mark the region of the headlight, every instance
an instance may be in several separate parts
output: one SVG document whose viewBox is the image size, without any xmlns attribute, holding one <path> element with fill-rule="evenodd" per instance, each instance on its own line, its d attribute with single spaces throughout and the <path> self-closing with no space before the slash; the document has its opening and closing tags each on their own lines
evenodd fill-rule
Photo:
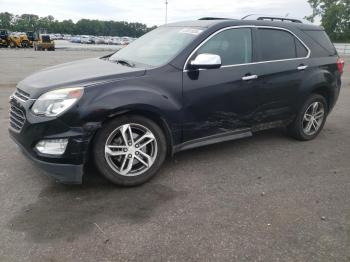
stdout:
<svg viewBox="0 0 350 262">
<path fill-rule="evenodd" d="M 43 115 L 49 117 L 57 116 L 67 110 L 71 107 L 82 97 L 83 93 L 83 88 L 79 87 L 77 88 L 70 88 L 60 89 L 48 92 L 42 95 L 37 99 L 32 108 L 32 112 L 38 115 Z"/>
</svg>

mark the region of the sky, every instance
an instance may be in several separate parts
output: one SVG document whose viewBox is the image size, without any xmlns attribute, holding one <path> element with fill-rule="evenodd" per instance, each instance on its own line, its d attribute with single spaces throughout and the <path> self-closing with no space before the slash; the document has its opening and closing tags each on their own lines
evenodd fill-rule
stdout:
<svg viewBox="0 0 350 262">
<path fill-rule="evenodd" d="M 53 0 L 0 0 L 0 12 L 9 12 L 15 14 L 31 13 L 41 16 L 53 15 L 57 20 L 71 19 L 75 22 L 83 18 L 89 19 L 110 20 L 134 22 L 142 22 L 149 26 L 156 25 L 160 25 L 165 23 L 165 0 Z M 235 18 L 241 18 L 248 14 L 288 15 L 292 17 L 302 18 L 313 13 L 306 0 L 221 0 L 168 0 L 168 22 L 175 22 L 185 20 L 191 20 L 209 16 Z"/>
</svg>

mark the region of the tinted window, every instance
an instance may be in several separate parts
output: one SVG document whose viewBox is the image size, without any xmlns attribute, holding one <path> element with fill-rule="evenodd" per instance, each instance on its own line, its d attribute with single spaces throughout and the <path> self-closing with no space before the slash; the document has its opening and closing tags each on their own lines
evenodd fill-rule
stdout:
<svg viewBox="0 0 350 262">
<path fill-rule="evenodd" d="M 294 36 L 288 32 L 280 30 L 272 29 L 258 29 L 258 32 L 262 61 L 266 61 L 286 59 L 296 58 L 296 50 Z"/>
<path fill-rule="evenodd" d="M 308 51 L 305 47 L 299 40 L 295 38 L 296 47 L 297 57 L 299 58 L 306 57 L 308 55 Z"/>
<path fill-rule="evenodd" d="M 252 61 L 252 42 L 251 29 L 247 28 L 240 28 L 238 29 L 229 29 L 217 34 L 208 41 L 197 51 L 196 55 L 206 53 L 215 54 L 220 56 L 222 61 L 222 65 L 229 65 L 249 63 Z"/>
<path fill-rule="evenodd" d="M 336 50 L 334 46 L 328 36 L 325 31 L 317 30 L 313 30 L 315 31 L 304 31 L 307 35 L 313 39 L 318 45 L 328 53 L 332 55 L 334 55 L 336 54 Z"/>
</svg>

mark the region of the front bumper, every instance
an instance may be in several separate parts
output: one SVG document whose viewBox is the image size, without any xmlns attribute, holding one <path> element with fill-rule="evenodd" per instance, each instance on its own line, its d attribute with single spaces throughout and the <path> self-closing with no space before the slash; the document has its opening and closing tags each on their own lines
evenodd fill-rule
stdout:
<svg viewBox="0 0 350 262">
<path fill-rule="evenodd" d="M 84 166 L 89 157 L 89 145 L 96 131 L 100 127 L 99 123 L 84 122 L 74 124 L 74 126 L 68 125 L 65 120 L 58 118 L 45 118 L 36 116 L 31 113 L 30 108 L 33 101 L 29 100 L 25 102 L 11 96 L 10 103 L 10 123 L 9 134 L 25 155 L 54 178 L 60 182 L 70 184 L 78 184 L 82 183 L 83 172 Z M 43 154 L 35 149 L 35 145 L 40 141 L 46 139 L 68 139 L 68 143 L 65 152 L 61 155 L 49 155 Z M 12 124 L 14 120 L 17 125 L 17 130 Z M 73 121 L 75 117 L 66 117 Z M 21 124 L 19 118 L 13 119 L 16 115 L 20 117 Z M 15 111 L 11 110 L 15 107 Z"/>
<path fill-rule="evenodd" d="M 79 165 L 66 164 L 52 163 L 39 160 L 32 156 L 10 133 L 10 136 L 17 145 L 22 153 L 36 165 L 45 171 L 47 175 L 48 175 L 54 178 L 59 182 L 65 184 L 81 184 L 83 175 L 83 164 Z"/>
</svg>

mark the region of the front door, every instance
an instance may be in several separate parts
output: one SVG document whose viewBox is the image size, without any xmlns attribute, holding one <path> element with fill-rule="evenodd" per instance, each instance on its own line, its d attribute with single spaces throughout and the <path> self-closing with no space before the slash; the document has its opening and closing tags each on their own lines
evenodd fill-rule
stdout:
<svg viewBox="0 0 350 262">
<path fill-rule="evenodd" d="M 219 134 L 223 134 L 240 129 L 245 129 L 253 125 L 255 112 L 257 107 L 256 92 L 258 83 L 254 78 L 255 73 L 254 70 L 255 65 L 250 64 L 253 58 L 252 28 L 232 28 L 223 30 L 215 34 L 208 40 L 202 44 L 189 60 L 192 61 L 197 55 L 207 53 L 221 56 L 222 64 L 221 68 L 216 69 L 198 70 L 185 70 L 183 74 L 184 119 L 183 132 L 184 142 L 196 139 Z"/>
</svg>

